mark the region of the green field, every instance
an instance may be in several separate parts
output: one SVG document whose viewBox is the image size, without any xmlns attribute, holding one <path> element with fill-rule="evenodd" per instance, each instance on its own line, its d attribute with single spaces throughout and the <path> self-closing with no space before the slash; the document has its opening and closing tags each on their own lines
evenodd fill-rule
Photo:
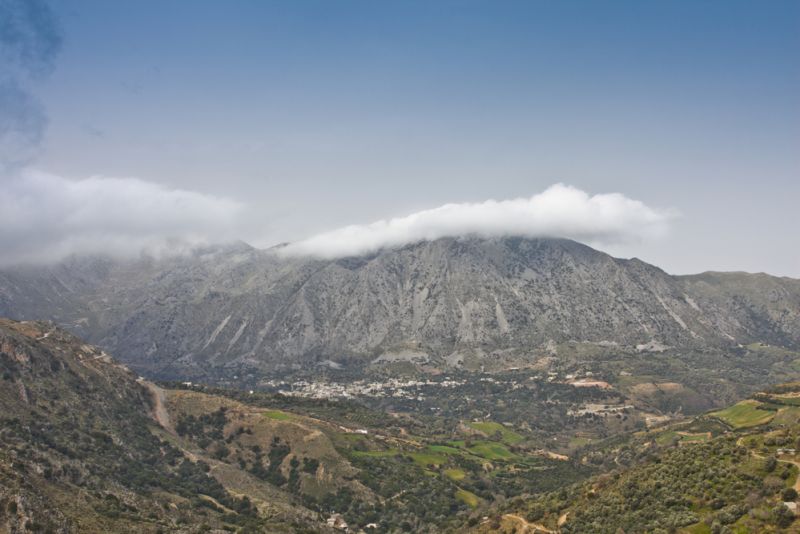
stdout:
<svg viewBox="0 0 800 534">
<path fill-rule="evenodd" d="M 499 423 L 487 421 L 488 422 L 470 422 L 466 425 L 485 434 L 490 437 L 496 434 L 499 434 L 503 442 L 512 445 L 522 442 L 524 437 L 503 425 Z"/>
<path fill-rule="evenodd" d="M 692 433 L 678 432 L 674 430 L 668 430 L 658 434 L 655 438 L 656 443 L 663 446 L 668 444 L 676 439 L 683 443 L 694 443 L 707 441 L 710 439 L 707 433 Z"/>
<path fill-rule="evenodd" d="M 677 432 L 673 431 L 674 430 L 670 430 L 658 434 L 655 439 L 656 443 L 663 446 L 668 444 L 677 436 Z"/>
<path fill-rule="evenodd" d="M 591 443 L 593 441 L 589 438 L 581 437 L 574 437 L 569 441 L 569 446 L 573 448 L 577 448 L 585 446 Z"/>
<path fill-rule="evenodd" d="M 392 449 L 384 451 L 351 451 L 354 456 L 370 457 L 374 457 L 378 458 L 383 457 L 393 457 L 400 453 L 400 451 L 395 449 Z"/>
<path fill-rule="evenodd" d="M 508 450 L 506 446 L 500 443 L 488 441 L 484 441 L 482 442 L 477 442 L 468 448 L 467 450 L 473 454 L 489 460 L 507 460 L 516 458 L 515 454 Z"/>
<path fill-rule="evenodd" d="M 460 448 L 462 453 L 469 453 L 475 456 L 488 460 L 510 460 L 519 457 L 512 452 L 502 443 L 491 441 L 477 441 L 471 442 L 467 447 L 467 441 L 463 440 L 454 440 L 447 443 L 452 447 Z"/>
<path fill-rule="evenodd" d="M 742 401 L 733 406 L 723 410 L 709 414 L 723 421 L 734 428 L 746 428 L 761 425 L 767 423 L 773 419 L 776 412 L 759 409 L 759 405 L 754 401 Z"/>
<path fill-rule="evenodd" d="M 455 492 L 455 497 L 469 506 L 469 507 L 474 508 L 478 506 L 480 499 L 474 494 L 468 491 L 460 489 Z"/>
<path fill-rule="evenodd" d="M 681 436 L 681 442 L 696 442 L 707 441 L 711 438 L 706 434 L 686 434 Z"/>
<path fill-rule="evenodd" d="M 800 423 L 800 407 L 793 406 L 780 409 L 773 420 L 773 425 L 792 425 Z"/>
<path fill-rule="evenodd" d="M 455 469 L 447 469 L 443 472 L 447 477 L 454 481 L 458 481 L 462 480 L 466 477 L 466 473 L 463 470 L 454 468 Z"/>
<path fill-rule="evenodd" d="M 800 397 L 796 397 L 787 395 L 773 395 L 769 398 L 777 403 L 792 406 L 800 406 Z"/>
<path fill-rule="evenodd" d="M 441 445 L 432 445 L 428 446 L 428 450 L 433 452 L 454 455 L 452 454 L 459 455 L 463 452 L 457 448 L 449 446 Z"/>
<path fill-rule="evenodd" d="M 294 415 L 278 410 L 269 410 L 271 411 L 264 412 L 264 416 L 270 419 L 277 420 L 289 420 L 294 419 Z"/>
<path fill-rule="evenodd" d="M 432 465 L 438 467 L 448 462 L 446 456 L 439 454 L 427 452 L 413 452 L 408 454 L 413 459 L 415 463 L 424 468 Z"/>
<path fill-rule="evenodd" d="M 703 522 L 691 526 L 686 529 L 686 532 L 690 534 L 710 534 L 711 532 L 710 526 Z"/>
</svg>

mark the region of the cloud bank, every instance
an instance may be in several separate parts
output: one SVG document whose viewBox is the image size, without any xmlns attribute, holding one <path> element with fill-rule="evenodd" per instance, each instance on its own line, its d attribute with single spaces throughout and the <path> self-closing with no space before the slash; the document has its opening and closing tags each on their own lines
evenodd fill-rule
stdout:
<svg viewBox="0 0 800 534">
<path fill-rule="evenodd" d="M 424 240 L 471 235 L 486 237 L 513 236 L 570 238 L 594 245 L 610 245 L 642 240 L 664 235 L 674 214 L 671 210 L 658 210 L 618 193 L 590 195 L 579 189 L 561 184 L 557 184 L 529 198 L 473 203 L 447 204 L 436 208 L 413 213 L 408 216 L 378 221 L 365 225 L 354 225 L 323 233 L 283 247 L 279 252 L 286 256 L 308 255 L 328 259 L 371 253 L 384 248 L 395 247 Z"/>
<path fill-rule="evenodd" d="M 125 257 L 136 256 L 143 252 L 158 254 L 178 252 L 187 247 L 232 240 L 244 207 L 233 200 L 186 190 L 171 189 L 155 183 L 133 178 L 112 178 L 96 177 L 80 180 L 72 180 L 45 173 L 28 171 L 4 180 L 0 193 L 0 263 L 7 265 L 19 263 L 37 263 L 55 261 L 72 254 L 106 254 Z"/>
</svg>

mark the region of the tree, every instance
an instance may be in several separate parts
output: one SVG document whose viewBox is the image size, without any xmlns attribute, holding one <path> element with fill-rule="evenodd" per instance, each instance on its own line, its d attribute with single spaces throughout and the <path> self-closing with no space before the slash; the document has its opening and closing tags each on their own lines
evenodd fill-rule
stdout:
<svg viewBox="0 0 800 534">
<path fill-rule="evenodd" d="M 794 519 L 794 515 L 786 506 L 782 505 L 782 504 L 773 509 L 773 518 L 774 524 L 781 528 L 785 528 L 791 525 Z"/>
<path fill-rule="evenodd" d="M 777 466 L 777 460 L 774 456 L 770 456 L 765 459 L 764 464 L 764 470 L 769 473 L 774 471 Z"/>
</svg>

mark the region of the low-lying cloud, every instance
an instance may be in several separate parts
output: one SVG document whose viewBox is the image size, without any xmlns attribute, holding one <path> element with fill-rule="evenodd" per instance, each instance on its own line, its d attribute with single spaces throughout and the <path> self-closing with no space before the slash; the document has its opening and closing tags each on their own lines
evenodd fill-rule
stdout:
<svg viewBox="0 0 800 534">
<path fill-rule="evenodd" d="M 490 200 L 478 203 L 454 203 L 400 217 L 364 225 L 353 225 L 327 232 L 287 245 L 281 249 L 281 254 L 289 256 L 306 255 L 329 259 L 363 254 L 425 240 L 470 235 L 489 237 L 513 236 L 570 238 L 594 245 L 612 245 L 661 236 L 667 232 L 669 222 L 673 215 L 672 210 L 659 210 L 618 193 L 590 195 L 578 188 L 557 184 L 532 197 L 500 201 Z"/>
<path fill-rule="evenodd" d="M 131 258 L 143 254 L 159 256 L 186 252 L 198 246 L 231 241 L 242 236 L 243 231 L 253 235 L 253 212 L 240 202 L 227 198 L 169 187 L 135 178 L 94 177 L 76 180 L 37 171 L 25 171 L 13 177 L 5 178 L 0 193 L 0 267 L 23 263 L 49 263 L 73 255 L 97 254 Z M 451 204 L 365 225 L 353 225 L 323 233 L 282 247 L 279 251 L 283 256 L 310 256 L 327 259 L 365 254 L 424 240 L 471 235 L 486 237 L 514 236 L 571 238 L 596 246 L 625 244 L 661 236 L 667 232 L 673 211 L 656 209 L 618 193 L 591 195 L 577 188 L 557 184 L 532 197 L 509 200 Z"/>
<path fill-rule="evenodd" d="M 51 174 L 29 171 L 12 178 L 5 178 L 0 193 L 0 261 L 4 265 L 30 262 L 35 263 L 55 261 L 72 254 L 102 254 L 127 257 L 136 256 L 142 253 L 161 254 L 174 252 L 184 248 L 233 239 L 244 206 L 233 200 L 186 190 L 175 189 L 134 178 L 115 178 L 95 177 L 79 180 L 72 180 Z"/>
</svg>

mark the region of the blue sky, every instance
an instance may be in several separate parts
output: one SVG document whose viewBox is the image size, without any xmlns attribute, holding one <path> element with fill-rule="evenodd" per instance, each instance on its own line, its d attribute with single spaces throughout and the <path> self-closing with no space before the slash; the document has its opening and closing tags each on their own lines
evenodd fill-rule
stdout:
<svg viewBox="0 0 800 534">
<path fill-rule="evenodd" d="M 642 1 L 282 2 L 119 2 L 64 0 L 52 4 L 65 40 L 52 75 L 32 85 L 48 113 L 49 127 L 35 168 L 76 180 L 95 175 L 138 178 L 157 184 L 231 198 L 248 206 L 246 238 L 260 245 L 301 238 L 347 224 L 369 222 L 455 202 L 529 197 L 560 181 L 593 193 L 621 192 L 650 206 L 678 211 L 667 237 L 605 247 L 612 253 L 643 258 L 677 274 L 710 269 L 764 271 L 800 277 L 800 217 L 800 2 Z"/>
</svg>

